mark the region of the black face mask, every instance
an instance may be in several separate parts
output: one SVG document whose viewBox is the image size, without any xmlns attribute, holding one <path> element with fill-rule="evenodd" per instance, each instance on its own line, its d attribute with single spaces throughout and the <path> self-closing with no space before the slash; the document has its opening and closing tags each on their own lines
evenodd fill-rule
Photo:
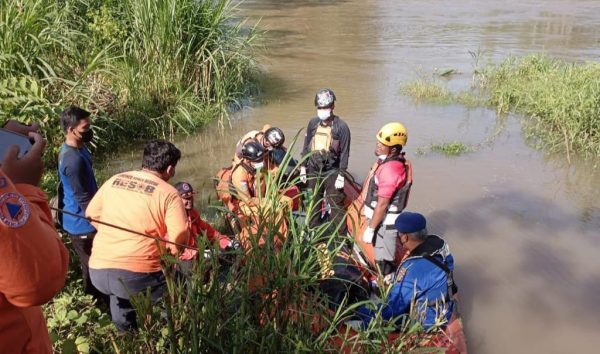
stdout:
<svg viewBox="0 0 600 354">
<path fill-rule="evenodd" d="M 92 141 L 93 139 L 94 134 L 92 129 L 87 130 L 89 131 L 82 132 L 78 132 L 82 141 L 82 142 L 87 143 Z"/>
</svg>

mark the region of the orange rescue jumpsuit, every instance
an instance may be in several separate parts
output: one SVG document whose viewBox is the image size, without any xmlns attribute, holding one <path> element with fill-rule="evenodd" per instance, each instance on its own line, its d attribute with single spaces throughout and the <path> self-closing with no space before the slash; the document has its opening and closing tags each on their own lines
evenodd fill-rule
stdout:
<svg viewBox="0 0 600 354">
<path fill-rule="evenodd" d="M 48 301 L 62 289 L 67 275 L 69 255 L 55 229 L 45 193 L 35 186 L 22 184 L 14 185 L 0 169 L 0 353 L 52 353 L 51 345 L 42 311 L 40 306 Z"/>
</svg>

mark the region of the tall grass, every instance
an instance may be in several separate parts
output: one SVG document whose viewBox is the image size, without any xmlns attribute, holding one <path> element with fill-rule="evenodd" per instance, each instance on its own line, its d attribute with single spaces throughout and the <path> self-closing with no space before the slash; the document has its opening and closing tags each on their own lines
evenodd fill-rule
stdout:
<svg viewBox="0 0 600 354">
<path fill-rule="evenodd" d="M 15 118 L 25 122 L 39 120 L 43 122 L 43 130 L 52 146 L 46 162 L 52 167 L 55 163 L 57 149 L 63 139 L 58 122 L 58 113 L 70 104 L 77 104 L 95 113 L 96 144 L 103 151 L 110 152 L 133 140 L 156 136 L 171 137 L 178 131 L 188 132 L 213 119 L 224 120 L 231 105 L 254 90 L 254 76 L 257 71 L 252 47 L 258 32 L 236 17 L 235 7 L 230 0 L 161 0 L 157 1 L 45 0 L 0 0 L 0 118 Z"/>
<path fill-rule="evenodd" d="M 467 106 L 487 106 L 495 108 L 500 115 L 512 111 L 523 114 L 523 124 L 527 139 L 537 148 L 543 148 L 552 153 L 565 153 L 568 160 L 573 153 L 588 158 L 600 157 L 600 64 L 595 62 L 577 64 L 540 55 L 534 55 L 521 58 L 510 57 L 497 65 L 491 65 L 483 69 L 475 68 L 472 91 L 452 93 L 438 81 L 421 79 L 401 85 L 401 91 L 419 101 L 439 104 L 458 103 Z"/>
<path fill-rule="evenodd" d="M 522 113 L 527 117 L 525 130 L 536 146 L 544 147 L 553 152 L 566 152 L 568 158 L 573 152 L 588 157 L 600 157 L 600 63 L 575 64 L 542 56 L 530 56 L 521 59 L 509 58 L 497 66 L 487 69 L 484 73 L 490 95 L 489 103 L 502 113 L 512 110 Z"/>
</svg>

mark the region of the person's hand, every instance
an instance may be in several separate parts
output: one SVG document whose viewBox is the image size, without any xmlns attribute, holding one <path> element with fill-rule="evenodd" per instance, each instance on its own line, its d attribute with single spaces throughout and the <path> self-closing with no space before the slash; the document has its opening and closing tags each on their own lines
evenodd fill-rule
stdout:
<svg viewBox="0 0 600 354">
<path fill-rule="evenodd" d="M 375 229 L 372 228 L 368 226 L 363 233 L 362 238 L 362 239 L 364 243 L 370 244 L 374 241 L 373 240 Z"/>
<path fill-rule="evenodd" d="M 307 181 L 307 176 L 306 169 L 303 165 L 300 169 L 300 180 L 302 183 L 306 183 Z"/>
<path fill-rule="evenodd" d="M 344 188 L 345 180 L 344 176 L 340 174 L 339 174 L 335 182 L 335 188 L 339 190 L 343 189 Z"/>
<path fill-rule="evenodd" d="M 15 145 L 11 146 L 3 158 L 1 169 L 10 179 L 15 184 L 28 184 L 38 186 L 42 176 L 43 170 L 43 165 L 42 156 L 45 145 L 45 141 L 39 133 L 29 132 L 28 136 L 34 139 L 33 145 L 30 151 L 20 159 L 17 158 L 19 153 L 19 147 Z"/>
<path fill-rule="evenodd" d="M 238 240 L 234 239 L 232 240 L 231 240 L 228 246 L 228 248 L 235 250 L 237 250 L 241 248 L 241 244 Z"/>
<path fill-rule="evenodd" d="M 39 123 L 36 122 L 30 125 L 26 125 L 19 122 L 11 119 L 5 124 L 3 128 L 22 135 L 26 135 L 26 136 L 31 132 L 35 132 L 35 133 L 39 132 Z"/>
</svg>

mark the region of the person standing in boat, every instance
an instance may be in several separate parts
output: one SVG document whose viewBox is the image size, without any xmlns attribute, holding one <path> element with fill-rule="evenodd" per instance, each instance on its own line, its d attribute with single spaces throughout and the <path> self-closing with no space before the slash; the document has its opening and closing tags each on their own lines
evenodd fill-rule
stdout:
<svg viewBox="0 0 600 354">
<path fill-rule="evenodd" d="M 323 198 L 326 194 L 326 201 L 330 206 L 330 221 L 339 226 L 339 234 L 345 236 L 346 232 L 344 201 L 345 196 L 343 191 L 350 150 L 351 134 L 348 125 L 338 116 L 334 114 L 336 97 L 332 89 L 324 88 L 316 93 L 314 101 L 317 111 L 317 117 L 312 118 L 308 124 L 302 152 L 302 157 L 309 156 L 302 160 L 300 171 L 300 182 L 308 184 L 308 188 L 312 190 L 317 198 Z M 323 222 L 321 209 L 319 203 L 310 217 L 309 226 L 313 228 L 318 226 Z"/>
<path fill-rule="evenodd" d="M 141 170 L 124 172 L 113 176 L 102 185 L 88 206 L 86 216 L 94 220 L 111 223 L 122 228 L 118 228 L 95 223 L 98 232 L 95 238 L 90 259 L 90 277 L 97 289 L 110 297 L 110 310 L 113 322 L 120 331 L 124 331 L 137 328 L 136 314 L 130 299 L 137 294 L 149 292 L 152 301 L 156 303 L 167 289 L 167 283 L 161 267 L 161 256 L 167 252 L 177 257 L 182 250 L 179 246 L 163 243 L 151 238 L 141 236 L 135 233 L 148 235 L 160 240 L 168 240 L 180 245 L 188 243 L 189 236 L 188 219 L 184 204 L 177 190 L 167 182 L 175 175 L 176 166 L 181 156 L 181 151 L 171 143 L 163 140 L 152 140 L 144 147 Z"/>
<path fill-rule="evenodd" d="M 376 310 L 363 305 L 357 309 L 358 314 L 365 326 L 377 315 L 377 310 L 381 310 L 381 315 L 384 320 L 391 320 L 400 316 L 415 312 L 421 316 L 423 326 L 428 329 L 434 326 L 441 317 L 449 322 L 454 310 L 454 295 L 458 291 L 453 278 L 454 260 L 447 244 L 441 237 L 428 234 L 426 219 L 422 214 L 410 212 L 403 212 L 395 220 L 398 241 L 407 252 L 398 269 L 393 276 L 392 287 L 385 303 L 378 305 Z"/>
<path fill-rule="evenodd" d="M 362 241 L 368 244 L 373 243 L 375 261 L 381 273 L 384 277 L 394 273 L 396 269 L 395 260 L 397 238 L 394 223 L 398 216 L 406 206 L 412 181 L 412 173 L 410 164 L 404 157 L 403 149 L 407 141 L 407 130 L 401 123 L 393 122 L 383 126 L 376 135 L 377 140 L 375 154 L 379 158 L 371 168 L 366 180 L 363 213 L 366 218 L 367 226 L 362 235 Z"/>
</svg>

